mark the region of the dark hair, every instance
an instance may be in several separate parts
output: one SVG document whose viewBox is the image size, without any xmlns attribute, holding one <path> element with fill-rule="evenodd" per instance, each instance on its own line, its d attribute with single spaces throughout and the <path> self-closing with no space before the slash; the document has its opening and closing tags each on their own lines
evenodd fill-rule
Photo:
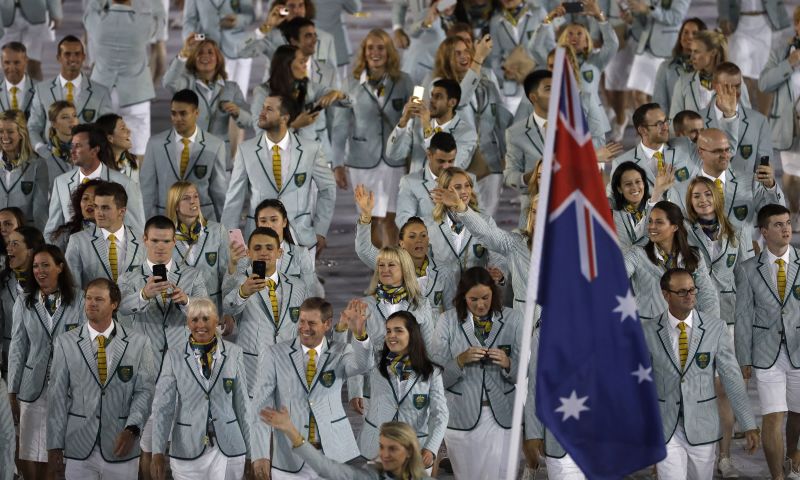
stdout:
<svg viewBox="0 0 800 480">
<path fill-rule="evenodd" d="M 683 258 L 684 268 L 691 272 L 695 272 L 699 264 L 700 259 L 696 248 L 690 246 L 688 239 L 688 234 L 685 226 L 683 213 L 677 205 L 668 201 L 660 201 L 654 205 L 652 210 L 659 209 L 665 213 L 669 222 L 673 225 L 677 226 L 677 230 L 674 234 L 673 243 L 673 251 L 665 253 L 672 254 L 680 254 Z M 658 263 L 655 252 L 655 243 L 650 239 L 647 244 L 643 247 L 649 259 L 654 264 Z"/>
<path fill-rule="evenodd" d="M 304 0 L 304 3 L 306 11 L 306 18 L 312 19 L 315 17 L 316 11 L 315 7 L 312 0 Z M 285 5 L 287 0 L 273 0 L 272 7 L 279 5 Z"/>
<path fill-rule="evenodd" d="M 157 215 L 148 219 L 144 227 L 144 233 L 146 236 L 150 228 L 175 231 L 175 224 L 172 220 L 167 217 L 163 215 Z"/>
<path fill-rule="evenodd" d="M 768 204 L 759 209 L 757 216 L 757 221 L 756 225 L 760 228 L 764 228 L 765 229 L 769 227 L 769 221 L 770 217 L 786 214 L 792 215 L 791 214 L 790 210 L 785 206 L 777 204 Z"/>
<path fill-rule="evenodd" d="M 10 50 L 19 53 L 27 54 L 27 50 L 26 46 L 22 43 L 17 41 L 12 41 L 3 45 L 1 49 L 4 50 Z"/>
<path fill-rule="evenodd" d="M 253 238 L 257 235 L 265 235 L 270 237 L 274 239 L 280 246 L 280 240 L 279 236 L 277 232 L 271 228 L 267 227 L 256 227 L 253 231 L 248 238 L 247 245 L 249 246 Z"/>
<path fill-rule="evenodd" d="M 72 128 L 72 136 L 82 133 L 86 133 L 88 137 L 89 149 L 98 148 L 98 157 L 101 163 L 113 170 L 118 170 L 116 162 L 113 157 L 113 151 L 105 133 L 101 128 L 94 124 L 79 124 Z"/>
<path fill-rule="evenodd" d="M 294 87 L 295 79 L 292 74 L 291 65 L 295 58 L 298 48 L 292 45 L 282 45 L 277 48 L 272 57 L 270 65 L 270 76 L 268 82 L 269 91 L 271 96 L 278 95 L 285 97 L 291 97 L 294 93 Z M 299 105 L 304 105 L 307 94 L 307 89 L 299 92 L 296 100 Z"/>
<path fill-rule="evenodd" d="M 432 88 L 436 88 L 436 87 L 444 89 L 447 95 L 448 99 L 456 99 L 456 105 L 453 109 L 453 112 L 460 102 L 461 98 L 461 88 L 459 84 L 456 80 L 448 78 L 441 78 L 433 82 Z"/>
<path fill-rule="evenodd" d="M 190 104 L 197 108 L 199 107 L 199 98 L 197 94 L 193 91 L 189 89 L 185 89 L 178 91 L 172 96 L 171 103 L 177 102 L 180 103 Z"/>
<path fill-rule="evenodd" d="M 490 287 L 492 291 L 492 297 L 490 313 L 502 312 L 503 306 L 503 300 L 501 291 L 487 270 L 482 267 L 472 267 L 463 272 L 461 276 L 453 303 L 459 319 L 462 323 L 466 320 L 469 314 L 465 296 L 470 289 L 476 286 L 481 285 Z"/>
<path fill-rule="evenodd" d="M 57 56 L 60 56 L 61 52 L 61 46 L 66 43 L 78 43 L 82 46 L 82 50 L 85 54 L 85 49 L 83 43 L 79 38 L 75 36 L 70 34 L 65 36 L 58 42 L 57 47 Z"/>
<path fill-rule="evenodd" d="M 1 208 L 0 213 L 7 212 L 12 214 L 15 218 L 17 222 L 18 227 L 25 225 L 25 219 L 23 211 L 19 207 L 13 206 L 8 206 L 10 207 Z"/>
<path fill-rule="evenodd" d="M 431 138 L 428 150 L 432 151 L 451 152 L 457 149 L 457 144 L 452 134 L 448 132 L 442 131 L 434 134 Z"/>
<path fill-rule="evenodd" d="M 41 253 L 46 253 L 50 255 L 55 263 L 62 267 L 62 271 L 59 275 L 58 280 L 58 287 L 61 298 L 62 305 L 72 305 L 76 296 L 75 290 L 76 286 L 72 275 L 63 253 L 59 247 L 49 244 L 45 244 L 34 250 L 33 249 L 32 258 Z M 33 308 L 38 300 L 37 295 L 40 289 L 38 284 L 35 280 L 33 273 L 33 260 L 27 271 L 27 278 L 34 280 L 29 282 L 24 286 L 25 298 L 25 305 L 29 308 Z"/>
<path fill-rule="evenodd" d="M 289 117 L 287 124 L 290 124 L 300 113 L 303 106 L 293 99 L 291 95 L 284 95 L 280 93 L 274 93 L 270 91 L 267 97 L 276 97 L 280 99 L 279 111 L 280 115 L 288 115 Z"/>
<path fill-rule="evenodd" d="M 539 70 L 535 70 L 527 75 L 523 82 L 524 91 L 527 98 L 531 92 L 535 91 L 543 80 L 552 78 L 552 72 L 548 70 L 541 69 Z"/>
<path fill-rule="evenodd" d="M 421 225 L 427 228 L 425 223 L 420 217 L 414 216 L 408 219 L 403 225 L 400 229 L 399 234 L 399 238 L 401 241 L 404 237 L 405 232 L 408 227 L 412 225 Z"/>
<path fill-rule="evenodd" d="M 255 223 L 257 224 L 258 217 L 260 211 L 269 208 L 277 210 L 286 219 L 287 223 L 283 230 L 283 236 L 285 241 L 290 244 L 294 244 L 289 223 L 287 210 L 281 201 L 277 199 L 266 199 L 259 203 L 255 210 Z"/>
<path fill-rule="evenodd" d="M 95 197 L 100 196 L 112 196 L 115 204 L 118 209 L 127 207 L 128 197 L 126 190 L 121 184 L 114 182 L 102 182 L 95 190 Z"/>
<path fill-rule="evenodd" d="M 673 127 L 676 131 L 681 130 L 682 131 L 684 127 L 684 123 L 688 120 L 702 120 L 702 116 L 693 110 L 684 110 L 677 113 L 673 118 Z"/>
<path fill-rule="evenodd" d="M 34 227 L 30 226 L 20 225 L 15 231 L 23 237 L 27 249 L 35 251 L 45 245 L 45 240 L 41 231 Z M 8 276 L 10 275 L 12 270 L 7 261 L 4 270 L 0 274 L 0 281 L 5 281 Z"/>
<path fill-rule="evenodd" d="M 107 137 L 113 135 L 116 128 L 116 125 L 119 120 L 123 120 L 123 117 L 115 113 L 107 113 L 96 119 L 94 123 L 98 127 L 104 132 Z M 115 158 L 114 160 L 117 170 L 121 170 L 122 166 L 120 162 L 124 156 L 133 171 L 139 168 L 138 167 L 136 156 L 131 153 L 126 149 L 119 158 Z M 113 154 L 113 146 L 112 148 L 112 156 Z"/>
<path fill-rule="evenodd" d="M 632 116 L 633 124 L 638 133 L 638 128 L 642 127 L 646 127 L 646 114 L 652 110 L 658 109 L 662 109 L 658 103 L 652 102 L 650 103 L 646 103 L 638 107 L 634 112 Z"/>
<path fill-rule="evenodd" d="M 741 70 L 735 63 L 728 61 L 720 63 L 716 66 L 713 75 L 713 80 L 715 81 L 719 79 L 719 75 L 723 74 L 731 76 L 736 75 L 740 75 L 742 74 Z"/>
<path fill-rule="evenodd" d="M 114 310 L 114 314 L 118 311 L 121 301 L 121 292 L 119 287 L 116 283 L 109 279 L 104 277 L 100 277 L 92 280 L 87 284 L 84 294 L 88 291 L 89 288 L 96 287 L 106 288 L 109 293 L 110 301 L 118 306 Z"/>
<path fill-rule="evenodd" d="M 333 307 L 328 301 L 320 297 L 307 297 L 302 303 L 300 307 L 301 311 L 319 311 L 323 322 L 329 321 L 333 319 Z"/>
<path fill-rule="evenodd" d="M 692 274 L 689 270 L 679 267 L 668 269 L 662 276 L 660 280 L 660 286 L 661 290 L 669 291 L 670 290 L 669 286 L 672 278 L 677 275 L 686 275 L 693 278 Z"/>
<path fill-rule="evenodd" d="M 679 31 L 676 41 L 672 51 L 672 57 L 680 57 L 682 53 L 681 38 L 686 25 L 690 23 L 694 23 L 698 27 L 698 31 L 707 30 L 707 26 L 705 22 L 699 18 L 693 17 L 684 20 Z"/>
<path fill-rule="evenodd" d="M 308 18 L 304 17 L 296 17 L 289 21 L 286 21 L 279 25 L 279 29 L 287 40 L 300 41 L 300 31 L 304 28 L 310 26 L 315 26 L 314 22 Z"/>
<path fill-rule="evenodd" d="M 56 240 L 65 233 L 70 235 L 78 232 L 82 230 L 84 219 L 82 210 L 80 205 L 83 195 L 88 188 L 96 188 L 106 182 L 100 179 L 93 179 L 84 183 L 80 183 L 70 195 L 70 199 L 72 215 L 71 219 L 66 223 L 57 228 L 51 235 L 51 240 Z"/>
<path fill-rule="evenodd" d="M 386 323 L 394 319 L 403 319 L 405 328 L 409 332 L 408 355 L 412 368 L 422 379 L 427 381 L 434 371 L 434 365 L 429 358 L 420 326 L 413 314 L 407 311 L 400 310 L 392 314 L 387 318 Z M 387 357 L 390 351 L 384 340 L 379 366 L 379 373 L 388 380 L 390 380 L 387 368 L 390 362 Z"/>
<path fill-rule="evenodd" d="M 647 202 L 650 196 L 649 187 L 645 170 L 635 163 L 631 161 L 625 161 L 617 167 L 612 176 L 611 183 L 613 206 L 614 210 L 623 210 L 627 202 L 626 201 L 623 194 L 619 191 L 621 184 L 623 174 L 632 170 L 637 171 L 641 176 L 644 186 L 644 194 L 642 199 L 637 208 L 641 206 L 641 202 Z"/>
</svg>

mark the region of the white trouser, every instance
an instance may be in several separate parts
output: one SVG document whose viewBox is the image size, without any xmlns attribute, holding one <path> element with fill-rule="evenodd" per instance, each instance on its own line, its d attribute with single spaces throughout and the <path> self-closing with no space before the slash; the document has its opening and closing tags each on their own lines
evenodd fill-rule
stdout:
<svg viewBox="0 0 800 480">
<path fill-rule="evenodd" d="M 139 461 L 138 457 L 125 462 L 116 462 L 112 463 L 104 460 L 99 448 L 96 445 L 88 458 L 84 460 L 80 460 L 66 459 L 65 474 L 66 480 L 100 480 L 105 479 L 134 480 L 138 479 Z"/>
<path fill-rule="evenodd" d="M 503 182 L 503 175 L 499 173 L 488 175 L 477 182 L 476 188 L 480 207 L 482 212 L 491 217 L 495 215 L 498 205 Z"/>
<path fill-rule="evenodd" d="M 570 456 L 568 455 L 561 458 L 546 457 L 546 461 L 548 479 L 555 480 L 585 480 L 586 478 L 584 474 Z"/>
<path fill-rule="evenodd" d="M 246 58 L 232 59 L 225 57 L 225 69 L 229 80 L 236 82 L 239 86 L 245 99 L 247 98 L 247 94 L 249 87 L 250 77 L 252 66 L 252 58 Z"/>
<path fill-rule="evenodd" d="M 216 447 L 206 448 L 206 452 L 196 459 L 192 460 L 182 460 L 171 458 L 169 462 L 174 480 L 241 480 L 244 473 L 245 459 L 244 455 L 236 457 L 227 457 Z"/>
<path fill-rule="evenodd" d="M 499 479 L 506 478 L 507 472 L 506 454 L 508 451 L 511 438 L 511 430 L 504 429 L 498 425 L 489 406 L 484 406 L 481 410 L 481 415 L 477 425 L 472 430 L 466 431 L 447 429 L 445 439 L 448 455 L 450 459 L 456 479 Z"/>
<path fill-rule="evenodd" d="M 694 446 L 689 444 L 685 436 L 683 426 L 679 425 L 666 447 L 667 455 L 665 459 L 657 464 L 658 480 L 707 480 L 713 478 L 715 459 L 716 442 L 710 444 Z"/>
<path fill-rule="evenodd" d="M 665 59 L 660 57 L 655 56 L 646 50 L 645 52 L 634 57 L 627 83 L 627 90 L 640 91 L 648 95 L 652 95 L 655 87 L 655 75 L 660 65 Z"/>
<path fill-rule="evenodd" d="M 119 104 L 119 98 L 117 88 L 113 87 L 111 93 L 112 110 L 122 117 L 131 133 L 132 148 L 129 151 L 135 155 L 144 155 L 147 144 L 151 135 L 150 100 L 122 107 Z"/>
<path fill-rule="evenodd" d="M 316 473 L 308 464 L 304 464 L 301 470 L 295 473 L 291 473 L 276 469 L 275 468 L 271 469 L 271 480 L 322 480 L 323 478 Z"/>
</svg>

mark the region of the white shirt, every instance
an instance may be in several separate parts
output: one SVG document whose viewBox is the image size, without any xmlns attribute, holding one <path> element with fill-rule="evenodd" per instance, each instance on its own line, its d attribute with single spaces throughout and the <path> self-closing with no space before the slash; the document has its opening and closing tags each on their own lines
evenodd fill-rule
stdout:
<svg viewBox="0 0 800 480">
<path fill-rule="evenodd" d="M 726 184 L 726 173 L 724 170 L 722 173 L 719 177 L 715 177 L 705 172 L 705 170 L 701 168 L 700 176 L 707 178 L 713 181 L 717 180 L 718 178 L 722 183 L 723 187 L 723 191 L 724 191 L 724 187 Z"/>
<path fill-rule="evenodd" d="M 669 331 L 672 347 L 678 361 L 680 361 L 679 344 L 678 346 L 679 341 L 680 331 L 678 327 L 680 320 L 675 317 L 668 310 L 668 316 L 670 327 Z M 684 321 L 686 324 L 686 332 L 688 341 L 691 342 L 691 337 L 693 322 L 693 312 L 690 312 L 689 316 Z M 687 357 L 687 364 L 690 360 Z"/>
<path fill-rule="evenodd" d="M 547 119 L 542 117 L 538 115 L 534 111 L 532 114 L 534 120 L 541 132 L 544 133 L 546 128 L 545 124 L 547 121 Z"/>
<path fill-rule="evenodd" d="M 97 357 L 97 353 L 99 346 L 96 340 L 99 335 L 103 335 L 106 340 L 106 361 L 107 371 L 112 359 L 108 349 L 108 341 L 115 327 L 113 320 L 110 324 L 103 332 L 99 332 L 92 328 L 91 324 L 88 321 L 86 324 L 88 330 L 95 355 L 95 360 Z M 109 376 L 107 372 L 107 380 Z"/>
<path fill-rule="evenodd" d="M 366 86 L 369 91 L 379 100 L 379 104 L 383 105 L 385 100 L 386 88 L 383 89 L 383 95 L 378 95 L 379 89 L 374 87 L 368 83 L 369 78 L 367 73 L 367 69 L 364 69 L 361 74 L 359 79 L 359 83 Z"/>
<path fill-rule="evenodd" d="M 95 179 L 100 179 L 102 171 L 103 165 L 101 162 L 96 169 L 88 174 L 89 175 L 84 175 L 80 168 L 78 172 L 79 174 L 79 183 L 83 183 L 84 179 L 94 180 Z"/>
<path fill-rule="evenodd" d="M 58 77 L 63 93 L 63 99 L 66 100 L 67 96 L 67 89 L 66 84 L 70 81 L 73 85 L 73 98 L 76 102 L 81 92 L 82 81 L 83 75 L 79 74 L 75 79 L 71 80 L 66 80 L 60 73 Z"/>
<path fill-rule="evenodd" d="M 768 264 L 770 269 L 772 280 L 777 289 L 777 282 L 778 266 L 776 262 L 777 259 L 782 259 L 784 262 L 784 269 L 787 275 L 787 287 L 784 295 L 791 293 L 789 291 L 790 280 L 788 276 L 789 265 L 790 257 L 790 248 L 787 247 L 783 255 L 779 256 L 774 255 L 768 248 L 765 249 L 767 253 L 768 259 Z"/>
<path fill-rule="evenodd" d="M 733 117 L 726 118 L 721 110 L 720 110 L 715 101 L 713 105 L 717 120 L 721 122 L 725 122 L 729 123 L 734 121 L 738 119 L 738 115 L 739 105 L 737 104 L 735 113 Z"/>
<path fill-rule="evenodd" d="M 273 152 L 272 149 L 276 144 L 279 148 L 279 152 L 281 159 L 281 188 L 288 183 L 290 172 L 290 168 L 292 160 L 291 149 L 292 148 L 290 136 L 288 130 L 287 131 L 283 138 L 277 143 L 271 141 L 265 132 L 264 136 L 267 146 L 270 163 L 269 161 L 270 168 L 272 165 L 272 156 Z"/>
<path fill-rule="evenodd" d="M 456 132 L 451 132 L 451 124 L 453 124 L 457 117 L 455 113 L 452 118 L 448 121 L 440 124 L 437 119 L 431 119 L 431 128 L 433 132 L 430 137 L 425 138 L 423 143 L 426 150 L 430 148 L 430 143 L 432 139 L 436 129 L 439 128 L 443 132 L 454 133 Z M 409 126 L 411 123 L 409 121 Z M 420 121 L 420 126 L 422 125 Z M 423 136 L 424 138 L 424 131 Z"/>
<path fill-rule="evenodd" d="M 390 316 L 398 311 L 403 310 L 402 302 L 396 304 L 392 304 L 392 303 L 385 300 L 381 300 L 381 304 L 382 303 L 386 312 L 386 317 Z"/>
<path fill-rule="evenodd" d="M 320 344 L 313 348 L 316 353 L 315 359 L 316 369 L 318 370 L 321 366 L 319 362 L 320 357 L 324 350 L 325 345 L 326 341 L 323 337 L 323 341 Z M 304 363 L 307 368 L 309 357 L 308 352 L 313 349 L 305 346 L 301 343 L 304 359 Z"/>
<path fill-rule="evenodd" d="M 461 248 L 466 231 L 466 227 L 463 228 L 460 233 L 457 234 L 452 228 L 453 227 L 453 223 L 449 216 L 445 214 L 445 220 L 450 230 L 454 245 L 454 249 L 457 253 L 461 252 Z"/>
<path fill-rule="evenodd" d="M 662 144 L 659 148 L 655 150 L 650 148 L 646 146 L 641 142 L 640 143 L 641 148 L 648 159 L 652 167 L 652 171 L 658 173 L 657 165 L 657 161 L 654 157 L 656 152 L 661 152 L 663 158 L 664 144 Z M 666 162 L 666 158 L 662 159 Z"/>
<path fill-rule="evenodd" d="M 6 78 L 5 82 L 6 90 L 8 94 L 9 107 L 11 105 L 12 93 L 11 89 L 15 87 L 18 89 L 17 94 L 17 100 L 20 108 L 24 107 L 22 105 L 24 94 L 24 87 L 26 80 L 27 76 L 23 75 L 22 79 L 18 84 L 14 84 L 10 83 Z"/>
<path fill-rule="evenodd" d="M 175 149 L 176 153 L 175 157 L 176 161 L 176 170 L 180 174 L 179 170 L 181 161 L 181 156 L 184 148 L 183 139 L 184 137 L 178 133 L 177 131 L 173 129 L 174 137 L 176 140 L 176 144 Z M 195 142 L 199 130 L 195 125 L 195 129 L 192 135 L 188 137 L 186 137 L 189 141 L 189 147 L 191 152 L 191 147 Z"/>
<path fill-rule="evenodd" d="M 123 272 L 123 265 L 125 265 L 126 252 L 125 233 L 124 223 L 117 231 L 111 232 L 105 229 L 101 228 L 101 232 L 105 240 L 109 243 L 109 235 L 114 234 L 116 239 L 117 253 L 117 266 L 118 276 L 121 276 Z"/>
</svg>

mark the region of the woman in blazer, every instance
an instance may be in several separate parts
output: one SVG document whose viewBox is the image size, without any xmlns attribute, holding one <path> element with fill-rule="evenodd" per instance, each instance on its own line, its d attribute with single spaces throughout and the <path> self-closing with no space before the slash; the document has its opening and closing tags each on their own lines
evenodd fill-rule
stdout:
<svg viewBox="0 0 800 480">
<path fill-rule="evenodd" d="M 139 167 L 137 156 L 129 151 L 132 147 L 131 132 L 124 120 L 121 116 L 114 113 L 110 113 L 101 116 L 96 120 L 95 124 L 102 129 L 105 134 L 112 149 L 115 165 L 110 167 L 123 173 L 138 185 L 139 182 Z"/>
<path fill-rule="evenodd" d="M 681 267 L 691 271 L 698 289 L 697 298 L 697 310 L 719 317 L 719 302 L 715 287 L 710 278 L 707 265 L 703 257 L 696 248 L 690 246 L 682 212 L 678 206 L 668 201 L 659 201 L 652 208 L 648 217 L 648 230 L 649 241 L 643 246 L 633 246 L 624 250 L 625 263 L 633 292 L 636 296 L 640 320 L 652 320 L 668 308 L 661 291 L 660 279 L 669 268 Z"/>
<path fill-rule="evenodd" d="M 166 450 L 169 443 L 170 466 L 174 480 L 200 480 L 241 479 L 244 473 L 245 457 L 250 451 L 250 425 L 252 421 L 242 349 L 234 344 L 223 340 L 217 331 L 218 317 L 216 303 L 209 298 L 191 298 L 186 315 L 190 337 L 183 347 L 169 350 L 156 386 L 152 412 L 153 422 L 153 451 L 152 476 L 157 480 L 166 478 Z"/>
<path fill-rule="evenodd" d="M 48 189 L 49 174 L 46 162 L 35 153 L 31 145 L 25 115 L 19 110 L 8 110 L 0 114 L 0 149 L 2 153 L 0 164 L 4 170 L 4 174 L 0 176 L 0 208 L 15 206 L 21 209 L 23 214 L 29 225 L 43 229 L 47 219 L 48 203 Z"/>
<path fill-rule="evenodd" d="M 220 308 L 222 299 L 221 293 L 223 280 L 229 268 L 229 252 L 228 236 L 224 227 L 219 223 L 206 220 L 201 211 L 199 193 L 193 183 L 186 181 L 178 181 L 171 186 L 167 194 L 166 215 L 176 224 L 176 246 L 173 252 L 173 260 L 179 265 L 188 265 L 204 273 L 207 292 Z"/>
<path fill-rule="evenodd" d="M 46 448 L 47 384 L 52 356 L 52 345 L 57 336 L 79 326 L 83 321 L 83 299 L 75 284 L 63 254 L 59 248 L 53 245 L 44 245 L 33 251 L 32 263 L 25 276 L 34 280 L 25 283 L 24 294 L 17 297 L 13 312 L 14 323 L 9 355 L 9 392 L 12 409 L 19 420 L 19 455 L 24 478 L 46 478 L 48 455 Z"/>
<path fill-rule="evenodd" d="M 7 257 L 6 246 L 8 242 L 8 238 L 11 233 L 12 232 L 21 226 L 25 225 L 25 220 L 22 211 L 17 207 L 8 207 L 4 208 L 0 208 L 0 270 L 6 269 Z"/>
<path fill-rule="evenodd" d="M 509 447 L 517 362 L 519 354 L 519 330 L 522 324 L 521 314 L 502 306 L 502 296 L 498 287 L 487 270 L 475 266 L 461 276 L 455 302 L 455 308 L 445 313 L 437 325 L 434 361 L 444 367 L 443 380 L 450 414 L 447 431 L 445 435 L 448 452 L 456 478 L 506 478 L 506 463 L 503 456 Z"/>
<path fill-rule="evenodd" d="M 105 182 L 100 179 L 92 179 L 77 186 L 70 196 L 71 204 L 72 218 L 66 223 L 57 228 L 51 235 L 49 239 L 49 243 L 55 244 L 65 251 L 70 237 L 73 234 L 88 228 L 95 226 L 94 213 L 94 192 L 97 186 Z"/>
<path fill-rule="evenodd" d="M 49 178 L 48 184 L 51 190 L 56 177 L 74 168 L 70 156 L 71 152 L 72 128 L 79 124 L 75 105 L 71 102 L 60 100 L 50 105 L 47 112 L 50 125 L 46 145 L 41 146 L 38 152 L 47 165 Z"/>
<path fill-rule="evenodd" d="M 431 468 L 444 436 L 449 415 L 442 382 L 441 369 L 433 364 L 429 358 L 419 325 L 411 313 L 399 310 L 387 319 L 385 340 L 378 365 L 370 372 L 371 398 L 358 443 L 362 455 L 369 460 L 379 458 L 378 444 L 379 427 L 387 421 L 402 421 L 416 430 L 416 436 L 422 444 L 422 456 L 424 468 Z"/>
<path fill-rule="evenodd" d="M 671 118 L 679 112 L 675 112 L 671 116 L 669 109 L 671 105 L 673 89 L 679 78 L 686 73 L 691 73 L 694 69 L 690 60 L 691 44 L 696 33 L 707 29 L 705 22 L 695 17 L 684 20 L 679 32 L 678 38 L 672 52 L 672 57 L 661 63 L 656 73 L 653 97 L 653 102 L 658 103 L 667 116 Z"/>
<path fill-rule="evenodd" d="M 667 190 L 670 184 L 672 175 L 666 173 L 658 174 L 652 194 L 649 191 L 649 185 L 645 171 L 634 162 L 627 161 L 620 164 L 614 172 L 611 181 L 611 208 L 617 232 L 618 244 L 622 247 L 628 247 L 632 245 L 644 246 L 647 242 L 647 220 L 651 206 L 651 199 L 660 199 Z"/>
</svg>

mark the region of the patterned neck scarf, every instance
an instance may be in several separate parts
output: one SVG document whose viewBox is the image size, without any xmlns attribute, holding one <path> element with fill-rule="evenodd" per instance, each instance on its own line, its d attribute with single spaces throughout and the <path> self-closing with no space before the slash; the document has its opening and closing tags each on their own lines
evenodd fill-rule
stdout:
<svg viewBox="0 0 800 480">
<path fill-rule="evenodd" d="M 415 271 L 418 278 L 427 276 L 427 270 L 429 265 L 429 261 L 427 257 L 428 256 L 426 256 L 423 261 L 422 265 L 419 267 L 415 267 Z"/>
<path fill-rule="evenodd" d="M 294 80 L 292 90 L 292 94 L 293 98 L 297 101 L 299 105 L 304 105 L 307 94 L 308 83 L 309 81 L 307 77 L 298 80 Z"/>
<path fill-rule="evenodd" d="M 191 226 L 188 226 L 182 222 L 179 222 L 178 227 L 176 234 L 176 239 L 180 241 L 184 241 L 191 245 L 193 245 L 199 239 L 203 224 L 197 219 Z"/>
<path fill-rule="evenodd" d="M 18 165 L 19 163 L 19 157 L 15 160 L 10 160 L 4 151 L 2 154 L 2 161 L 4 169 L 9 172 L 13 171 Z"/>
<path fill-rule="evenodd" d="M 699 72 L 698 77 L 699 75 L 700 82 L 702 87 L 708 90 L 712 90 L 712 83 L 713 75 L 708 73 L 703 72 Z"/>
<path fill-rule="evenodd" d="M 70 163 L 71 141 L 63 142 L 59 139 L 57 135 L 53 135 L 50 140 L 52 147 L 52 152 L 55 157 L 65 162 Z"/>
<path fill-rule="evenodd" d="M 718 220 L 715 216 L 712 220 L 706 220 L 698 218 L 698 222 L 700 225 L 703 231 L 710 240 L 715 241 L 717 238 L 720 229 L 720 225 Z"/>
<path fill-rule="evenodd" d="M 675 58 L 675 63 L 678 65 L 686 72 L 689 73 L 694 71 L 694 67 L 690 60 L 690 56 L 686 55 L 681 55 Z"/>
<path fill-rule="evenodd" d="M 521 18 L 527 11 L 527 6 L 523 3 L 522 3 L 513 9 L 504 9 L 503 14 L 505 19 L 514 26 L 516 26 Z"/>
<path fill-rule="evenodd" d="M 217 339 L 215 335 L 210 341 L 203 343 L 195 341 L 190 335 L 190 346 L 194 352 L 199 358 L 201 363 L 203 376 L 207 379 L 209 379 L 211 375 L 211 369 L 213 362 L 213 358 L 217 345 Z"/>
<path fill-rule="evenodd" d="M 654 246 L 661 257 L 659 264 L 666 269 L 677 268 L 677 255 L 672 254 L 668 254 L 664 251 L 657 245 Z"/>
<path fill-rule="evenodd" d="M 473 315 L 474 330 L 476 336 L 483 346 L 491 331 L 493 323 L 492 313 L 485 315 L 487 316 L 480 317 Z"/>
<path fill-rule="evenodd" d="M 378 283 L 376 290 L 376 294 L 379 299 L 394 305 L 399 304 L 403 300 L 407 298 L 408 294 L 404 286 L 395 287 L 383 285 L 382 283 Z"/>
<path fill-rule="evenodd" d="M 385 73 L 379 77 L 375 77 L 368 73 L 367 76 L 367 83 L 377 92 L 377 96 L 380 97 L 384 95 L 385 88 L 384 84 L 385 82 L 386 74 Z"/>
<path fill-rule="evenodd" d="M 410 359 L 408 355 L 400 355 L 389 352 L 386 359 L 389 360 L 388 371 L 394 374 L 403 381 L 407 380 L 413 370 Z"/>
<path fill-rule="evenodd" d="M 642 220 L 644 214 L 643 210 L 639 207 L 630 203 L 625 205 L 625 211 L 629 213 L 635 220 L 637 224 Z"/>
<path fill-rule="evenodd" d="M 54 315 L 58 307 L 60 297 L 60 293 L 57 291 L 51 294 L 46 294 L 40 291 L 42 300 L 48 312 L 51 316 Z"/>
<path fill-rule="evenodd" d="M 26 283 L 27 279 L 27 273 L 25 269 L 13 269 L 14 274 L 17 281 L 20 285 L 24 285 Z"/>
</svg>

